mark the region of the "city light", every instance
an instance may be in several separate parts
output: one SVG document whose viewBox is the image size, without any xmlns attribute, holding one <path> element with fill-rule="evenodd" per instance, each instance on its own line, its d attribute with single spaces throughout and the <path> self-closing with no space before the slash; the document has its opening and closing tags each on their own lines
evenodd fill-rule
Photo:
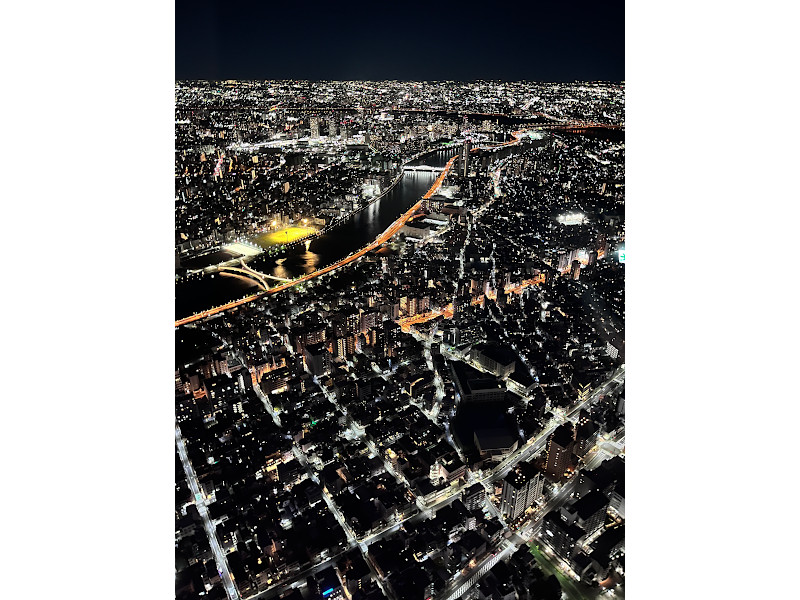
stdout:
<svg viewBox="0 0 800 600">
<path fill-rule="evenodd" d="M 403 583 L 411 560 L 416 585 L 428 600 L 456 600 L 474 593 L 478 584 L 491 591 L 499 561 L 512 577 L 497 583 L 500 594 L 522 596 L 543 583 L 571 596 L 578 571 L 597 590 L 589 564 L 603 564 L 615 584 L 624 579 L 625 351 L 624 271 L 607 258 L 613 251 L 624 264 L 624 85 L 604 83 L 472 82 L 194 81 L 176 82 L 176 318 L 175 398 L 176 446 L 182 467 L 176 477 L 176 596 L 189 594 L 199 573 L 204 592 L 234 600 L 280 597 L 309 585 L 320 597 L 351 597 L 350 586 L 400 600 L 410 593 Z M 541 576 L 516 551 L 537 544 Z"/>
</svg>

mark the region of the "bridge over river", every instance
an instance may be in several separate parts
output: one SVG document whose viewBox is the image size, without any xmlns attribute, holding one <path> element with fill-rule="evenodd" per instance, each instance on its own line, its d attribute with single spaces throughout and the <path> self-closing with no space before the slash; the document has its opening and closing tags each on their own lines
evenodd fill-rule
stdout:
<svg viewBox="0 0 800 600">
<path fill-rule="evenodd" d="M 238 277 L 254 281 L 265 291 L 270 289 L 268 280 L 284 283 L 293 281 L 291 279 L 280 277 L 273 275 L 262 273 L 248 266 L 243 260 L 239 259 L 239 267 L 228 264 L 221 265 L 216 269 L 221 275 L 228 276 Z"/>
</svg>

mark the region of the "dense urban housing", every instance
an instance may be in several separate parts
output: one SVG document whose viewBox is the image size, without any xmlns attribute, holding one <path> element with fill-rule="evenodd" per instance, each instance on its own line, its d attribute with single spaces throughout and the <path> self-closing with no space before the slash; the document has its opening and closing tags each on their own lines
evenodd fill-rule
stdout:
<svg viewBox="0 0 800 600">
<path fill-rule="evenodd" d="M 624 83 L 323 81 L 178 81 L 175 88 L 176 474 L 175 501 L 176 598 L 406 600 L 602 598 L 624 595 L 625 565 L 625 205 Z"/>
</svg>

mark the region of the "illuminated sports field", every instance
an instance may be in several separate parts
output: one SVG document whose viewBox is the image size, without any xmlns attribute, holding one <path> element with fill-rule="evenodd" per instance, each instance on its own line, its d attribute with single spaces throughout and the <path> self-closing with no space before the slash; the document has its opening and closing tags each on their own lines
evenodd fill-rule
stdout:
<svg viewBox="0 0 800 600">
<path fill-rule="evenodd" d="M 289 227 L 278 231 L 263 233 L 256 236 L 251 240 L 265 249 L 275 245 L 289 243 L 297 240 L 315 231 L 315 229 L 310 227 Z"/>
</svg>

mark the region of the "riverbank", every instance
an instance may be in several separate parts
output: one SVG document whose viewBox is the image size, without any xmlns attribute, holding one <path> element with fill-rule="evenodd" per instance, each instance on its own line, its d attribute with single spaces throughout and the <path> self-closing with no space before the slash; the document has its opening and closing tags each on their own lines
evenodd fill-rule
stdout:
<svg viewBox="0 0 800 600">
<path fill-rule="evenodd" d="M 429 198 L 439 189 L 458 156 L 454 156 L 447 163 L 442 172 L 437 178 L 424 196 L 414 204 L 390 225 L 381 235 L 361 249 L 337 261 L 330 265 L 297 278 L 291 281 L 274 287 L 269 290 L 256 293 L 244 298 L 230 302 L 214 308 L 205 310 L 188 317 L 175 321 L 176 327 L 212 316 L 253 301 L 266 295 L 274 294 L 309 280 L 331 272 L 357 260 L 367 253 L 383 244 L 400 230 L 405 223 L 419 210 L 425 198 Z"/>
</svg>

